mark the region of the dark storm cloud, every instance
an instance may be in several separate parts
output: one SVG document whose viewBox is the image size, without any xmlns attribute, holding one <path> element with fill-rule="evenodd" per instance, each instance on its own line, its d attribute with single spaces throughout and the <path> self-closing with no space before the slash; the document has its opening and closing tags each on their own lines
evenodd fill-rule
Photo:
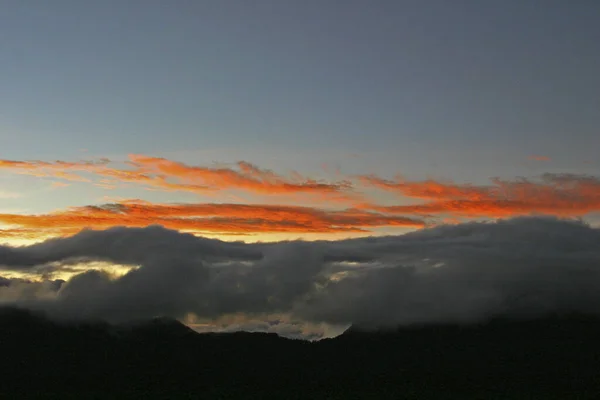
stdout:
<svg viewBox="0 0 600 400">
<path fill-rule="evenodd" d="M 58 288 L 37 292 L 19 285 L 1 283 L 0 295 L 4 302 L 45 310 L 55 316 L 71 318 L 94 318 L 122 321 L 159 315 L 178 317 L 193 313 L 203 318 L 216 318 L 235 313 L 252 314 L 287 313 L 308 321 L 381 325 L 420 322 L 473 321 L 497 315 L 524 315 L 558 311 L 600 312 L 600 230 L 578 221 L 539 217 L 528 217 L 493 222 L 442 226 L 399 236 L 332 241 L 261 244 L 230 243 L 200 238 L 157 227 L 143 228 L 115 228 L 104 231 L 87 231 L 67 239 L 55 239 L 39 244 L 20 248 L 0 247 L 0 263 L 6 269 L 33 272 L 50 262 L 56 269 L 75 260 L 101 260 L 140 266 L 121 277 L 115 278 L 104 272 L 93 270 L 75 276 Z"/>
</svg>

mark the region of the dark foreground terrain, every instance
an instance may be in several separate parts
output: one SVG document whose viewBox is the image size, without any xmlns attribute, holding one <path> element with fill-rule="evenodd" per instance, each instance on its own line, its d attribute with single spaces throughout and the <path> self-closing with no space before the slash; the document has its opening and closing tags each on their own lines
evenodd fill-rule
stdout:
<svg viewBox="0 0 600 400">
<path fill-rule="evenodd" d="M 0 312 L 0 344 L 2 352 L 0 370 L 0 398 L 33 398 L 88 399 L 97 398 L 226 399 L 230 398 L 333 399 L 371 398 L 376 399 L 571 399 L 600 398 L 600 319 L 580 316 L 556 317 L 524 321 L 498 320 L 479 325 L 466 326 L 436 325 L 400 329 L 393 332 L 362 332 L 351 329 L 338 338 L 314 342 L 287 340 L 272 334 L 245 333 L 225 334 L 198 334 L 176 321 L 157 320 L 131 327 L 117 328 L 100 324 L 59 324 L 25 311 L 3 308 Z"/>
</svg>

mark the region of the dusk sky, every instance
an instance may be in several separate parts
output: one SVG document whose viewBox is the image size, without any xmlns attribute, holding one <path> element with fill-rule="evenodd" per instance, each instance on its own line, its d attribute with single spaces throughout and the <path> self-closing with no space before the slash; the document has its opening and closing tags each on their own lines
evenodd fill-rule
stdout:
<svg viewBox="0 0 600 400">
<path fill-rule="evenodd" d="M 555 183 L 538 181 L 542 173 L 595 175 L 600 168 L 597 150 L 600 145 L 600 52 L 596 51 L 600 37 L 600 5 L 593 1 L 345 1 L 121 1 L 8 1 L 1 3 L 0 34 L 2 93 L 0 97 L 0 130 L 3 160 L 1 209 L 6 214 L 31 215 L 134 198 L 161 203 L 200 203 L 289 204 L 331 209 L 355 207 L 358 203 L 421 204 L 425 200 L 447 200 L 441 191 L 430 197 L 411 196 L 410 189 L 379 190 L 355 177 L 362 174 L 393 181 L 399 173 L 404 180 L 420 184 L 429 179 L 452 185 L 492 185 L 490 178 L 498 177 L 512 183 L 520 176 L 553 187 Z M 21 175 L 26 171 L 38 176 L 41 169 L 19 168 L 8 161 L 76 162 L 109 159 L 108 168 L 132 169 L 122 164 L 131 154 L 164 158 L 193 167 L 238 169 L 240 160 L 277 174 L 282 182 L 337 184 L 348 179 L 352 190 L 369 198 L 332 203 L 327 193 L 288 190 L 284 197 L 270 189 L 254 190 L 217 175 L 207 178 L 198 170 L 183 177 L 169 171 L 162 174 L 169 182 L 212 186 L 211 191 L 171 190 L 117 177 L 78 171 L 92 182 L 70 180 L 60 166 L 45 171 L 45 177 Z M 583 215 L 599 210 L 600 183 L 587 177 L 585 193 L 594 206 L 570 207 L 568 213 Z M 371 232 L 391 231 L 384 223 L 362 228 L 351 223 L 344 226 Z M 305 228 L 286 235 L 309 238 L 319 227 Z M 548 204 L 540 204 L 541 212 L 562 213 Z M 581 186 L 582 176 L 571 176 L 568 184 Z M 40 228 L 33 222 L 28 225 L 11 224 L 12 228 Z M 246 233 L 269 232 L 269 228 L 248 228 Z M 424 219 L 409 211 L 401 216 Z M 537 212 L 535 205 L 521 212 Z M 245 175 L 263 181 L 265 177 Z"/>
<path fill-rule="evenodd" d="M 403 1 L 263 0 L 129 0 L 79 1 L 5 0 L 0 2 L 0 241 L 11 246 L 73 235 L 85 228 L 101 230 L 117 226 L 141 228 L 153 225 L 206 237 L 249 242 L 297 239 L 338 239 L 399 234 L 440 225 L 534 215 L 579 218 L 597 228 L 600 214 L 600 2 L 592 0 L 407 0 Z"/>
</svg>

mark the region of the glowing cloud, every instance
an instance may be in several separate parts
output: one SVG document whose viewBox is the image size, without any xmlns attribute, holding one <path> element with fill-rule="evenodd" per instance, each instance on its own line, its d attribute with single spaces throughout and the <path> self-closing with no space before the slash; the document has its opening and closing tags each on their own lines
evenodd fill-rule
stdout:
<svg viewBox="0 0 600 400">
<path fill-rule="evenodd" d="M 514 180 L 492 179 L 492 185 L 477 186 L 435 181 L 431 180 L 415 182 L 399 180 L 391 181 L 371 176 L 361 178 L 363 182 L 381 189 L 397 193 L 402 196 L 427 200 L 428 202 L 412 205 L 383 206 L 363 204 L 362 209 L 371 209 L 379 212 L 399 214 L 450 214 L 462 217 L 504 217 L 536 213 L 563 216 L 581 216 L 600 210 L 600 180 L 594 176 L 569 174 L 544 174 L 536 181 L 523 178 Z"/>
<path fill-rule="evenodd" d="M 128 169 L 112 167 L 110 159 L 74 162 L 57 161 L 53 162 L 0 160 L 0 168 L 20 174 L 78 182 L 93 182 L 90 178 L 84 175 L 95 175 L 101 178 L 94 183 L 103 188 L 112 189 L 123 183 L 136 184 L 153 189 L 171 191 L 183 191 L 197 193 L 207 193 L 231 189 L 262 194 L 306 194 L 326 197 L 335 200 L 347 200 L 352 198 L 352 185 L 348 180 L 330 183 L 321 182 L 296 174 L 292 178 L 288 178 L 244 161 L 238 161 L 235 168 L 215 168 L 200 166 L 193 166 L 163 158 L 140 155 L 129 155 Z"/>
<path fill-rule="evenodd" d="M 35 215 L 10 212 L 0 213 L 0 223 L 6 225 L 0 233 L 0 238 L 31 240 L 35 238 L 71 235 L 86 227 L 104 229 L 119 225 L 138 227 L 158 224 L 168 228 L 199 234 L 222 235 L 283 234 L 327 234 L 344 233 L 367 234 L 378 228 L 402 227 L 411 229 L 474 218 L 501 218 L 521 215 L 542 214 L 569 217 L 580 217 L 600 210 L 600 179 L 594 176 L 569 174 L 544 174 L 536 178 L 520 178 L 514 179 L 492 178 L 488 184 L 471 184 L 432 179 L 416 181 L 403 178 L 387 179 L 374 175 L 364 175 L 331 182 L 321 182 L 294 172 L 286 176 L 241 160 L 231 167 L 207 167 L 143 155 L 129 155 L 128 160 L 119 165 L 107 159 L 74 162 L 22 161 L 0 160 L 0 170 L 56 180 L 53 187 L 58 188 L 72 181 L 114 189 L 131 183 L 151 190 L 176 191 L 229 196 L 227 203 L 217 203 L 222 197 L 211 203 L 155 204 L 139 200 L 130 201 L 120 200 L 108 204 L 69 208 L 50 213 Z M 382 204 L 375 200 L 379 190 L 396 196 L 403 203 Z M 242 193 L 258 195 L 253 203 L 248 203 Z M 314 207 L 296 206 L 303 200 Z M 325 202 L 328 208 L 316 207 Z"/>
<path fill-rule="evenodd" d="M 530 160 L 539 161 L 550 161 L 550 158 L 546 156 L 538 155 L 532 155 L 528 157 Z"/>
<path fill-rule="evenodd" d="M 334 183 L 322 183 L 297 175 L 295 180 L 288 179 L 271 171 L 262 169 L 250 163 L 243 161 L 237 163 L 238 170 L 231 168 L 213 168 L 197 166 L 190 166 L 186 164 L 165 159 L 140 155 L 130 155 L 131 163 L 142 171 L 178 179 L 189 184 L 197 183 L 216 189 L 242 189 L 252 192 L 273 194 L 302 193 L 334 193 L 353 188 L 349 182 L 345 181 Z"/>
<path fill-rule="evenodd" d="M 103 229 L 118 225 L 133 227 L 141 227 L 156 224 L 173 229 L 196 232 L 208 232 L 228 234 L 244 233 L 248 234 L 280 232 L 292 233 L 317 233 L 368 232 L 367 228 L 387 226 L 395 226 L 416 228 L 425 226 L 424 222 L 418 219 L 399 216 L 392 216 L 360 210 L 329 211 L 307 207 L 231 204 L 159 204 L 126 202 L 96 206 L 77 207 L 58 212 L 38 215 L 0 214 L 0 222 L 24 229 L 24 233 L 37 229 L 54 231 L 59 235 L 71 234 L 75 231 L 88 227 Z M 14 228 L 9 234 L 15 235 Z"/>
</svg>

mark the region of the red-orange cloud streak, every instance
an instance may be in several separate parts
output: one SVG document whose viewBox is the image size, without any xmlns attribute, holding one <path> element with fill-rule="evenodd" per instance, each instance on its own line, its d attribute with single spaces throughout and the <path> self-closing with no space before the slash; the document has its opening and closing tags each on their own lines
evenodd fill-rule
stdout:
<svg viewBox="0 0 600 400">
<path fill-rule="evenodd" d="M 549 161 L 551 160 L 550 157 L 541 155 L 532 155 L 528 157 L 530 160 L 539 161 Z"/>
<path fill-rule="evenodd" d="M 371 176 L 361 178 L 364 183 L 408 197 L 428 200 L 420 204 L 384 206 L 364 203 L 361 208 L 390 214 L 429 215 L 448 214 L 461 217 L 482 217 L 495 218 L 536 213 L 569 217 L 582 216 L 592 212 L 600 211 L 600 180 L 593 176 L 569 174 L 545 174 L 537 181 L 522 178 L 514 180 L 492 179 L 492 185 L 475 186 L 429 180 L 425 181 L 390 181 Z"/>
<path fill-rule="evenodd" d="M 187 183 L 195 183 L 217 188 L 235 188 L 260 193 L 276 194 L 295 193 L 334 193 L 351 189 L 353 185 L 348 181 L 332 183 L 321 183 L 300 176 L 294 181 L 268 170 L 261 169 L 250 163 L 243 161 L 237 163 L 238 170 L 231 168 L 213 168 L 197 166 L 191 166 L 183 163 L 161 158 L 138 155 L 130 155 L 131 163 L 142 171 L 175 178 Z"/>
<path fill-rule="evenodd" d="M 368 228 L 391 226 L 418 228 L 426 225 L 421 220 L 407 217 L 383 215 L 375 212 L 357 210 L 329 211 L 306 207 L 232 204 L 158 204 L 126 202 L 99 206 L 78 207 L 59 212 L 38 215 L 0 214 L 0 223 L 12 225 L 25 229 L 55 230 L 59 234 L 89 227 L 96 229 L 102 229 L 118 225 L 134 227 L 140 227 L 156 224 L 179 230 L 225 234 L 286 233 L 321 233 L 368 232 Z"/>
<path fill-rule="evenodd" d="M 95 175 L 102 178 L 94 183 L 105 188 L 114 188 L 123 183 L 131 183 L 154 189 L 169 191 L 184 191 L 196 193 L 207 193 L 232 189 L 255 193 L 273 195 L 305 194 L 314 195 L 318 198 L 341 201 L 348 201 L 356 196 L 352 191 L 352 185 L 348 180 L 329 183 L 316 181 L 297 174 L 288 178 L 244 161 L 237 162 L 236 168 L 219 168 L 189 165 L 168 159 L 141 155 L 130 155 L 127 169 L 113 167 L 110 160 L 70 162 L 58 161 L 53 162 L 0 160 L 0 168 L 18 173 L 40 177 L 60 179 L 68 181 L 92 182 L 88 175 Z"/>
<path fill-rule="evenodd" d="M 197 203 L 193 204 L 154 204 L 142 201 L 119 201 L 109 205 L 80 207 L 42 215 L 0 214 L 0 223 L 12 226 L 0 236 L 13 237 L 43 231 L 47 233 L 70 234 L 85 227 L 104 228 L 117 225 L 136 226 L 159 224 L 172 229 L 230 235 L 269 233 L 329 233 L 354 232 L 368 234 L 373 228 L 394 226 L 416 228 L 451 220 L 456 221 L 467 218 L 499 218 L 535 213 L 571 217 L 577 217 L 600 211 L 600 179 L 593 176 L 569 174 L 545 174 L 536 179 L 519 178 L 510 180 L 494 178 L 484 185 L 466 184 L 432 179 L 416 181 L 400 178 L 389 180 L 371 174 L 331 183 L 318 182 L 295 173 L 287 177 L 243 161 L 230 168 L 194 166 L 166 159 L 141 155 L 130 155 L 127 168 L 116 168 L 109 160 L 70 162 L 18 161 L 0 160 L 0 169 L 36 176 L 91 183 L 109 188 L 132 182 L 153 190 L 185 191 L 199 193 L 214 193 L 230 189 L 268 196 L 278 196 L 283 202 L 290 200 L 289 194 L 297 201 L 305 195 L 343 207 L 336 210 L 286 205 Z M 396 195 L 401 204 L 383 205 L 367 199 L 368 189 L 378 189 Z"/>
</svg>

